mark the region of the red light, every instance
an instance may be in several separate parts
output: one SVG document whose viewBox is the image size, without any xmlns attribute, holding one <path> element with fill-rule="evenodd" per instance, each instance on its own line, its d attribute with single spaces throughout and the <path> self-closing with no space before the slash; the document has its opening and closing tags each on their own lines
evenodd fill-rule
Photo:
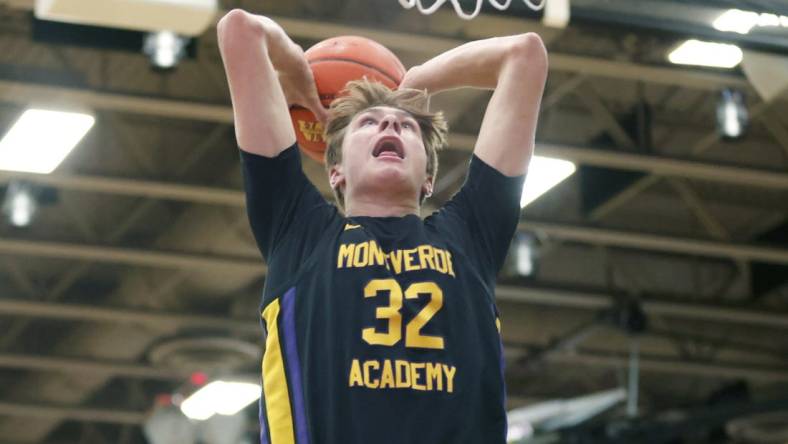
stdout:
<svg viewBox="0 0 788 444">
<path fill-rule="evenodd" d="M 190 383 L 196 386 L 200 386 L 204 385 L 208 381 L 208 377 L 205 373 L 201 372 L 194 372 L 190 377 Z"/>
</svg>

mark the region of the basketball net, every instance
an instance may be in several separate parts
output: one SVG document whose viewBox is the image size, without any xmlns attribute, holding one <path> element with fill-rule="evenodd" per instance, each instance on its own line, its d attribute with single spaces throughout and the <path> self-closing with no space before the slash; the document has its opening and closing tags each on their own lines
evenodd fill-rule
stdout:
<svg viewBox="0 0 788 444">
<path fill-rule="evenodd" d="M 423 0 L 399 0 L 399 3 L 406 9 L 411 9 L 415 6 L 420 13 L 427 15 L 432 14 L 444 4 L 448 0 L 436 0 L 433 4 L 428 7 L 424 7 Z M 479 14 L 484 0 L 476 0 L 476 6 L 473 12 L 469 14 L 464 11 L 460 5 L 459 0 L 449 0 L 459 17 L 466 20 L 470 20 L 474 18 Z M 523 0 L 527 6 L 535 11 L 543 9 L 547 0 L 538 0 L 538 4 L 531 0 Z M 492 6 L 499 10 L 504 10 L 508 8 L 512 0 L 504 0 L 500 2 L 497 0 L 488 0 Z"/>
</svg>

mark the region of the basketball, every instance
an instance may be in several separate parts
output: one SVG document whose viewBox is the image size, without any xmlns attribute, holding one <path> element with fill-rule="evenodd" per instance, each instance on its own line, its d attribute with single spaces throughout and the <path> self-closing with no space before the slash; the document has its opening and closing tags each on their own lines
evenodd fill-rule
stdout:
<svg viewBox="0 0 788 444">
<path fill-rule="evenodd" d="M 389 49 L 374 41 L 363 37 L 353 36 L 341 36 L 322 41 L 308 49 L 305 54 L 313 74 L 322 104 L 327 108 L 349 81 L 367 78 L 381 83 L 393 89 L 399 85 L 406 71 L 400 60 Z M 299 145 L 305 154 L 323 164 L 326 145 L 323 135 L 323 125 L 316 119 L 311 111 L 299 106 L 294 106 L 289 110 Z"/>
</svg>

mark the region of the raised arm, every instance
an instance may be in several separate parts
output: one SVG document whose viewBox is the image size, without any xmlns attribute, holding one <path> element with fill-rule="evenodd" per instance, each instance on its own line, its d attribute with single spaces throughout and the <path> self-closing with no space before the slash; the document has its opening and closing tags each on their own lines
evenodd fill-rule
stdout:
<svg viewBox="0 0 788 444">
<path fill-rule="evenodd" d="M 298 104 L 312 110 L 320 120 L 325 120 L 326 112 L 320 104 L 313 77 L 304 57 L 302 49 L 289 38 L 278 24 L 266 17 L 251 14 L 236 8 L 226 14 L 217 25 L 218 44 L 228 80 L 233 106 L 236 136 L 239 147 L 245 151 L 273 158 L 296 141 L 295 134 L 289 115 L 288 104 Z"/>
<path fill-rule="evenodd" d="M 546 50 L 540 37 L 535 32 L 519 35 L 486 39 L 467 43 L 444 53 L 408 71 L 400 87 L 425 89 L 431 94 L 445 90 L 463 87 L 495 89 L 486 111 L 474 151 L 483 161 L 507 176 L 521 175 L 526 172 L 533 150 L 538 113 L 546 80 L 548 63 Z"/>
</svg>

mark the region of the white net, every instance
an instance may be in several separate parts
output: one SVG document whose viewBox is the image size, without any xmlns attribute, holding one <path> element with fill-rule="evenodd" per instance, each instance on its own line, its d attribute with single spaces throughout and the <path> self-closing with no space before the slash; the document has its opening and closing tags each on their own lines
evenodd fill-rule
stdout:
<svg viewBox="0 0 788 444">
<path fill-rule="evenodd" d="M 432 14 L 444 4 L 447 0 L 435 0 L 432 5 L 425 7 L 423 0 L 399 0 L 399 2 L 404 8 L 409 9 L 416 7 L 419 12 L 426 15 Z M 460 18 L 468 20 L 475 18 L 481 10 L 484 0 L 476 0 L 476 5 L 474 10 L 470 13 L 465 12 L 460 4 L 460 0 L 449 0 Z M 527 6 L 536 11 L 543 9 L 547 0 L 523 0 Z M 492 6 L 499 10 L 506 10 L 513 0 L 504 0 L 500 2 L 497 0 L 488 0 Z"/>
</svg>

